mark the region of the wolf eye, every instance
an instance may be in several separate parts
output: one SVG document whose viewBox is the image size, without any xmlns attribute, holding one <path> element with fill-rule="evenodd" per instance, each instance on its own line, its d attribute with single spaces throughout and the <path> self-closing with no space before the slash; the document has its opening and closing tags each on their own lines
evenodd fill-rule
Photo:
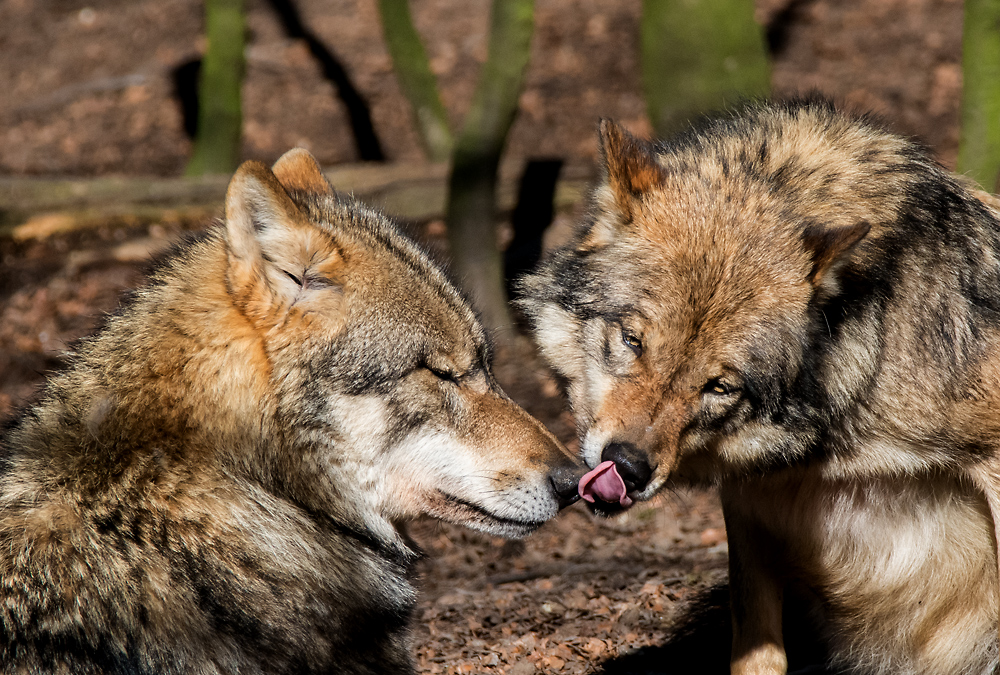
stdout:
<svg viewBox="0 0 1000 675">
<path fill-rule="evenodd" d="M 703 393 L 718 396 L 728 396 L 739 393 L 740 389 L 739 387 L 726 381 L 721 378 L 713 378 L 707 382 L 703 389 Z"/>
<path fill-rule="evenodd" d="M 433 367 L 424 362 L 423 367 L 438 379 L 445 382 L 456 383 L 458 382 L 458 377 L 454 372 L 440 368 Z"/>
<path fill-rule="evenodd" d="M 638 358 L 643 354 L 643 348 L 641 340 L 633 334 L 623 329 L 622 334 L 622 341 Z"/>
<path fill-rule="evenodd" d="M 283 270 L 286 275 L 294 282 L 299 286 L 303 286 L 303 279 L 286 270 Z"/>
</svg>

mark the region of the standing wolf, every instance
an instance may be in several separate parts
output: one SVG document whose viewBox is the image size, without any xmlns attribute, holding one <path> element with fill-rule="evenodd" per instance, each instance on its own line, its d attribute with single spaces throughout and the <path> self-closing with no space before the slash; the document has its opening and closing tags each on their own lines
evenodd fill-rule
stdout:
<svg viewBox="0 0 1000 675">
<path fill-rule="evenodd" d="M 583 459 L 596 470 L 581 481 L 582 493 L 605 511 L 651 496 L 672 479 L 719 483 L 729 535 L 734 634 L 732 673 L 761 675 L 786 672 L 781 623 L 783 598 L 799 594 L 814 606 L 836 663 L 858 673 L 989 674 L 997 665 L 998 588 L 995 531 L 1000 460 L 1000 223 L 995 212 L 930 160 L 921 149 L 867 121 L 840 114 L 822 100 L 752 106 L 736 115 L 711 119 L 676 139 L 657 146 L 635 139 L 613 123 L 601 124 L 605 176 L 594 194 L 594 207 L 567 246 L 557 251 L 525 282 L 523 302 L 547 359 L 565 376 L 581 435 Z"/>
<path fill-rule="evenodd" d="M 226 222 L 170 259 L 124 311 L 78 350 L 72 368 L 49 381 L 44 397 L 9 429 L 0 446 L 0 661 L 6 673 L 412 673 L 406 627 L 416 596 L 407 578 L 416 554 L 397 524 L 422 512 L 508 538 L 524 536 L 574 496 L 579 471 L 552 436 L 499 390 L 490 373 L 488 343 L 470 308 L 427 258 L 378 214 L 333 193 L 312 157 L 302 150 L 287 153 L 272 169 L 249 161 L 235 174 L 226 196 Z"/>
</svg>

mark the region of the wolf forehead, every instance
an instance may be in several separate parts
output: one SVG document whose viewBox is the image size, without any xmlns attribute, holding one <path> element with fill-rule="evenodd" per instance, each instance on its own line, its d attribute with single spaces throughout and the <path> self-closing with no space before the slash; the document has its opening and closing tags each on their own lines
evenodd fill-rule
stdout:
<svg viewBox="0 0 1000 675">
<path fill-rule="evenodd" d="M 359 263 L 365 266 L 362 285 L 376 292 L 389 303 L 412 307 L 414 316 L 424 316 L 423 308 L 413 294 L 432 296 L 439 305 L 467 323 L 479 339 L 484 338 L 471 305 L 451 281 L 442 267 L 435 263 L 418 245 L 405 235 L 385 216 L 342 194 L 320 195 L 299 192 L 292 190 L 290 194 L 293 200 L 305 213 L 311 223 L 330 237 L 331 245 L 340 249 L 348 263 Z M 406 284 L 396 283 L 406 278 Z"/>
<path fill-rule="evenodd" d="M 343 363 L 349 371 L 379 363 L 382 369 L 393 363 L 404 368 L 399 355 L 419 360 L 436 350 L 469 360 L 489 362 L 490 343 L 470 303 L 451 281 L 445 271 L 383 215 L 339 194 L 329 196 L 297 193 L 292 191 L 291 196 L 313 225 L 330 237 L 332 245 L 342 254 L 351 274 L 343 281 L 346 293 L 354 293 L 357 301 L 348 303 L 348 318 L 343 333 L 330 350 L 329 357 Z M 460 370 L 471 365 L 465 362 L 453 364 Z M 377 354 L 379 350 L 390 350 L 392 354 Z M 359 345 L 363 346 L 363 353 L 355 353 Z"/>
</svg>

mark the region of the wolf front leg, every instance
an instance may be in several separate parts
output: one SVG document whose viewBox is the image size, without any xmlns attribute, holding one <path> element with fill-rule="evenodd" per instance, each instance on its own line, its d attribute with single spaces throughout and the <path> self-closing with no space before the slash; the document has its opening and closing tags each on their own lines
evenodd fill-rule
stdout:
<svg viewBox="0 0 1000 675">
<path fill-rule="evenodd" d="M 742 516 L 739 507 L 724 504 L 729 547 L 730 592 L 733 635 L 731 665 L 731 675 L 784 675 L 787 671 L 787 660 L 783 644 L 782 621 L 783 586 L 770 563 L 771 555 L 766 546 L 754 532 L 756 528 Z"/>
</svg>

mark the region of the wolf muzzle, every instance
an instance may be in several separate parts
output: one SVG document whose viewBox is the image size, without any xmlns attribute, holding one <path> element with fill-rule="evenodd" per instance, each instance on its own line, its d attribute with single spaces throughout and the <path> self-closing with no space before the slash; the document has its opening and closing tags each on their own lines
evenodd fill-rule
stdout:
<svg viewBox="0 0 1000 675">
<path fill-rule="evenodd" d="M 631 443 L 611 442 L 603 448 L 600 464 L 581 478 L 578 487 L 579 496 L 587 502 L 591 510 L 603 515 L 611 515 L 625 510 L 633 504 L 633 500 L 629 495 L 643 491 L 651 480 L 653 473 L 647 454 Z"/>
</svg>

